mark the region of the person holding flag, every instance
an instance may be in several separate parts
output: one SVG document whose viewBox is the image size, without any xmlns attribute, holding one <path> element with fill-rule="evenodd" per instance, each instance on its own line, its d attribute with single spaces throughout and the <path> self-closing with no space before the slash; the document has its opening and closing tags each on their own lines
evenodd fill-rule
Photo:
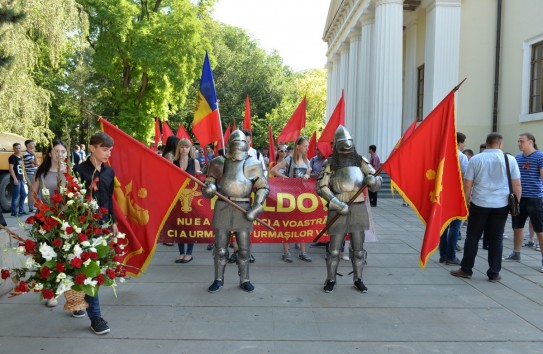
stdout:
<svg viewBox="0 0 543 354">
<path fill-rule="evenodd" d="M 323 289 L 326 294 L 332 292 L 336 284 L 336 276 L 340 254 L 346 234 L 350 233 L 351 240 L 349 250 L 353 271 L 354 288 L 365 294 L 368 290 L 362 280 L 363 267 L 366 261 L 366 252 L 363 246 L 365 239 L 365 232 L 369 227 L 369 216 L 362 192 L 350 206 L 346 203 L 365 185 L 372 191 L 378 191 L 382 183 L 382 177 L 374 176 L 376 172 L 367 159 L 357 153 L 351 135 L 344 126 L 340 125 L 337 129 L 334 136 L 334 144 L 332 156 L 328 158 L 324 164 L 323 169 L 317 180 L 316 193 L 328 202 L 328 222 L 339 213 L 341 217 L 328 230 L 330 241 L 326 259 L 327 269 L 327 278 Z"/>
<path fill-rule="evenodd" d="M 238 254 L 237 261 L 240 279 L 240 288 L 245 291 L 250 292 L 255 290 L 249 279 L 249 268 L 251 248 L 250 237 L 254 221 L 260 213 L 264 211 L 263 204 L 269 192 L 269 186 L 260 162 L 255 158 L 248 155 L 249 145 L 246 137 L 241 130 L 236 130 L 229 136 L 227 152 L 225 156 L 220 156 L 214 159 L 210 163 L 202 193 L 205 198 L 213 198 L 217 192 L 224 196 L 248 212 L 242 213 L 231 205 L 221 199 L 216 200 L 213 214 L 212 225 L 214 229 L 215 241 L 214 261 L 215 273 L 215 280 L 207 290 L 212 293 L 218 292 L 224 284 L 224 273 L 228 257 L 228 244 L 231 232 L 235 234 L 238 245 Z M 251 204 L 251 192 L 255 189 L 253 202 Z"/>
</svg>

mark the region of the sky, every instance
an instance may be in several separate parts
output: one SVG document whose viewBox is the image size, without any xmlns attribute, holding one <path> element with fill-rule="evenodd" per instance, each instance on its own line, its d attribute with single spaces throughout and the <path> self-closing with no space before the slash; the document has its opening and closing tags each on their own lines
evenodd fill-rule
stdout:
<svg viewBox="0 0 543 354">
<path fill-rule="evenodd" d="M 213 18 L 223 23 L 244 29 L 259 43 L 261 48 L 269 52 L 276 49 L 283 59 L 284 63 L 296 71 L 314 68 L 324 68 L 326 61 L 326 54 L 327 46 L 322 37 L 329 6 L 331 0 L 219 0 L 215 7 Z"/>
</svg>

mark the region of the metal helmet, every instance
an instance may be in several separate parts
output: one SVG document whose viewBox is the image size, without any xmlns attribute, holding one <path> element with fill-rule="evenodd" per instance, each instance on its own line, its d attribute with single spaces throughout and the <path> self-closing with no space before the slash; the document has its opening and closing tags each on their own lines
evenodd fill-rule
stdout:
<svg viewBox="0 0 543 354">
<path fill-rule="evenodd" d="M 349 153 L 354 151 L 354 145 L 352 137 L 348 131 L 343 125 L 339 125 L 334 135 L 334 150 L 340 153 Z"/>
<path fill-rule="evenodd" d="M 228 140 L 228 150 L 226 156 L 233 160 L 243 160 L 247 158 L 248 154 L 249 146 L 245 134 L 240 130 L 236 130 L 232 132 Z"/>
</svg>

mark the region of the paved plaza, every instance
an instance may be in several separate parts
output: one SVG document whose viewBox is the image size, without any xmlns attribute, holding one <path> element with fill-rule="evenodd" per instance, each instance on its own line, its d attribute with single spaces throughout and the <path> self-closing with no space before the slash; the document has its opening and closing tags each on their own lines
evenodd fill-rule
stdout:
<svg viewBox="0 0 543 354">
<path fill-rule="evenodd" d="M 118 286 L 116 298 L 110 288 L 100 290 L 102 313 L 112 329 L 108 335 L 98 336 L 91 331 L 89 318 L 73 318 L 61 308 L 65 299 L 59 299 L 59 306 L 50 309 L 38 302 L 38 296 L 31 294 L 10 298 L 6 294 L 0 297 L 0 353 L 74 353 L 78 354 L 127 353 L 379 353 L 542 353 L 543 344 L 543 274 L 539 272 L 541 254 L 532 249 L 523 249 L 521 263 L 503 263 L 501 283 L 490 283 L 486 276 L 486 251 L 480 249 L 475 266 L 473 278 L 468 280 L 452 277 L 448 272 L 458 267 L 439 264 L 437 252 L 432 255 L 425 269 L 419 268 L 419 252 L 425 227 L 411 209 L 402 205 L 402 199 L 379 199 L 379 206 L 372 209 L 379 242 L 367 243 L 368 263 L 364 271 L 364 282 L 370 290 L 363 295 L 353 288 L 350 262 L 341 261 L 337 288 L 328 295 L 322 291 L 326 273 L 323 247 L 307 248 L 314 261 L 309 264 L 294 257 L 294 264 L 281 262 L 281 246 L 277 244 L 254 245 L 253 252 L 257 261 L 250 266 L 251 279 L 256 288 L 255 293 L 244 293 L 238 286 L 237 266 L 227 265 L 225 285 L 219 293 L 211 294 L 206 291 L 213 280 L 213 259 L 205 245 L 195 245 L 194 261 L 187 264 L 174 264 L 178 248 L 160 245 L 145 275 Z M 508 222 L 503 254 L 508 254 L 512 247 L 512 231 Z M 0 232 L 3 247 L 8 243 L 5 233 Z M 16 230 L 16 221 L 4 214 Z"/>
</svg>

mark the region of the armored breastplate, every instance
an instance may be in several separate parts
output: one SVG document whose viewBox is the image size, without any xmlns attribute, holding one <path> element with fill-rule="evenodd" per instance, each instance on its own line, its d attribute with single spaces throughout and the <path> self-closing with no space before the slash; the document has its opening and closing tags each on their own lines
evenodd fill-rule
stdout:
<svg viewBox="0 0 543 354">
<path fill-rule="evenodd" d="M 244 161 L 238 161 L 226 160 L 224 165 L 223 174 L 217 184 L 219 193 L 223 194 L 226 196 L 234 198 L 242 198 L 249 197 L 253 187 L 253 183 L 248 179 L 246 177 L 244 173 Z"/>
<path fill-rule="evenodd" d="M 333 193 L 336 194 L 347 193 L 352 192 L 356 192 L 363 186 L 364 176 L 360 168 L 355 166 L 350 166 L 348 167 L 343 167 L 335 171 L 335 173 L 331 176 L 330 181 L 330 185 Z"/>
</svg>

